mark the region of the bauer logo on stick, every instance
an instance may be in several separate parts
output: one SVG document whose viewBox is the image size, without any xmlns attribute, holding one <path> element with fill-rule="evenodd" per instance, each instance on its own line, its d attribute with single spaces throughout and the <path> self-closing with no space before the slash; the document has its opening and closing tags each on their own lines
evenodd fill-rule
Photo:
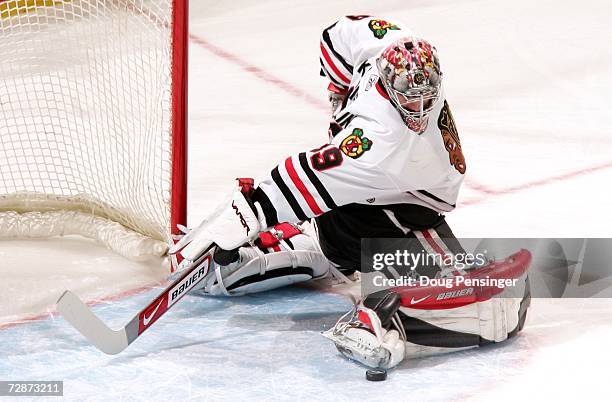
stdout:
<svg viewBox="0 0 612 402">
<path fill-rule="evenodd" d="M 182 295 L 186 293 L 190 290 L 197 284 L 199 279 L 208 274 L 209 270 L 211 257 L 208 255 L 197 270 L 186 277 L 180 282 L 178 283 L 170 290 L 169 295 L 168 307 L 172 305 L 179 300 Z"/>
</svg>

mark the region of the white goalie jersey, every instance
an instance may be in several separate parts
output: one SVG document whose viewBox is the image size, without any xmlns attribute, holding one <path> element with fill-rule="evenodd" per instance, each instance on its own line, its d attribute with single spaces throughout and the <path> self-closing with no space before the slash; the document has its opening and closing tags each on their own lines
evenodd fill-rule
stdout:
<svg viewBox="0 0 612 402">
<path fill-rule="evenodd" d="M 348 88 L 347 96 L 342 106 L 336 113 L 330 126 L 330 141 L 319 148 L 302 152 L 287 158 L 257 182 L 254 200 L 260 204 L 269 226 L 279 222 L 296 222 L 320 215 L 344 205 L 356 203 L 369 205 L 414 204 L 426 207 L 439 213 L 450 211 L 454 208 L 466 167 L 457 130 L 442 87 L 442 94 L 430 114 L 426 130 L 420 134 L 410 130 L 391 102 L 378 75 L 376 60 L 380 52 L 392 41 L 412 33 L 398 25 L 379 18 L 356 16 L 343 18 L 323 32 L 321 42 L 321 63 L 324 74 L 336 85 Z"/>
<path fill-rule="evenodd" d="M 387 45 L 399 38 L 412 35 L 411 31 L 398 24 L 397 21 L 390 22 L 386 19 L 360 15 L 362 16 L 348 16 L 341 19 L 324 30 L 320 39 L 320 62 L 322 70 L 322 75 L 328 77 L 335 86 L 345 89 L 349 87 L 355 66 L 359 66 L 364 61 L 379 54 Z"/>
</svg>

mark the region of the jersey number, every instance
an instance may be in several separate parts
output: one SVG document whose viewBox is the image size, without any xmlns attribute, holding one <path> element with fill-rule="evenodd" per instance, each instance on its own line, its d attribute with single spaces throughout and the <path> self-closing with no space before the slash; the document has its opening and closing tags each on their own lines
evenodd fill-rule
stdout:
<svg viewBox="0 0 612 402">
<path fill-rule="evenodd" d="M 315 150 L 312 152 L 316 152 L 311 157 L 312 166 L 318 171 L 321 171 L 336 167 L 341 165 L 343 160 L 341 151 L 337 148 L 328 148 L 322 151 Z"/>
</svg>

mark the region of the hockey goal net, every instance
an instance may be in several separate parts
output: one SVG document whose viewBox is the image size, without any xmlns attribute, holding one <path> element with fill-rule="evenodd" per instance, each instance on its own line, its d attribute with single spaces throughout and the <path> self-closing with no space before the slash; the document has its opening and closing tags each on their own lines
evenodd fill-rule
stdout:
<svg viewBox="0 0 612 402">
<path fill-rule="evenodd" d="M 78 234 L 98 240 L 126 257 L 136 259 L 165 253 L 177 223 L 186 223 L 186 96 L 187 62 L 187 0 L 0 0 L 0 184 L 0 238 L 43 237 L 70 234 Z"/>
</svg>

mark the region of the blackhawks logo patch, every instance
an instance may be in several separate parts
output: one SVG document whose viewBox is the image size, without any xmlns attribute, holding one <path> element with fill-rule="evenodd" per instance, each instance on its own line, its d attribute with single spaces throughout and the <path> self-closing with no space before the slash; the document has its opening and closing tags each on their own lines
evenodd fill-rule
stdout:
<svg viewBox="0 0 612 402">
<path fill-rule="evenodd" d="M 464 155 L 463 155 L 460 141 L 456 126 L 448 104 L 445 99 L 443 107 L 438 118 L 437 125 L 441 132 L 445 147 L 449 155 L 450 164 L 455 167 L 458 172 L 462 174 L 466 173 L 466 164 Z"/>
<path fill-rule="evenodd" d="M 386 35 L 389 30 L 400 30 L 400 28 L 396 25 L 387 21 L 380 19 L 372 19 L 368 24 L 369 28 L 373 33 L 376 38 L 381 39 Z"/>
<path fill-rule="evenodd" d="M 352 133 L 343 140 L 340 146 L 341 151 L 346 155 L 354 159 L 358 158 L 365 152 L 371 149 L 373 142 L 369 139 L 363 136 L 363 130 L 359 128 L 355 128 Z"/>
</svg>

